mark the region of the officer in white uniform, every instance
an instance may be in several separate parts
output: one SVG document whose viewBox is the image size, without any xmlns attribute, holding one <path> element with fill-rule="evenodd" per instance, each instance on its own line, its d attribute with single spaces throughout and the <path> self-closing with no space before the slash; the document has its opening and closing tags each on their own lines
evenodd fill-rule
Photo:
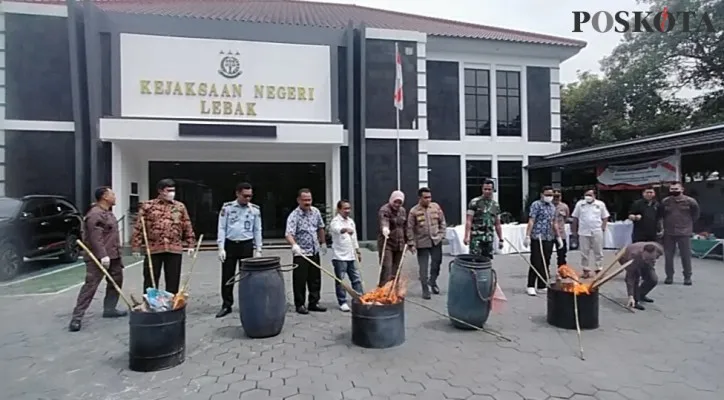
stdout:
<svg viewBox="0 0 724 400">
<path fill-rule="evenodd" d="M 221 286 L 222 307 L 215 317 L 220 318 L 230 314 L 234 300 L 234 286 L 225 284 L 237 274 L 237 267 L 242 259 L 261 256 L 262 240 L 262 226 L 260 208 L 250 202 L 253 195 L 252 186 L 245 182 L 237 185 L 236 190 L 237 199 L 223 204 L 219 214 L 217 240 L 219 259 L 222 263 Z"/>
</svg>

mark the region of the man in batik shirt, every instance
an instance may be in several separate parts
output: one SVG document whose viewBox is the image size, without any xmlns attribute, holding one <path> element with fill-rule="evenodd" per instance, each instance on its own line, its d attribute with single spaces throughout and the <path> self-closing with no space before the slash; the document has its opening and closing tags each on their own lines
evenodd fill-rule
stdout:
<svg viewBox="0 0 724 400">
<path fill-rule="evenodd" d="M 500 218 L 501 209 L 497 201 L 493 199 L 494 184 L 492 180 L 487 180 L 483 183 L 482 190 L 482 196 L 476 197 L 469 203 L 467 211 L 466 225 L 464 243 L 469 246 L 469 253 L 475 255 L 483 256 L 489 258 L 493 258 L 493 250 L 495 237 L 494 234 L 497 234 L 499 248 L 502 249 L 504 243 Z"/>
</svg>

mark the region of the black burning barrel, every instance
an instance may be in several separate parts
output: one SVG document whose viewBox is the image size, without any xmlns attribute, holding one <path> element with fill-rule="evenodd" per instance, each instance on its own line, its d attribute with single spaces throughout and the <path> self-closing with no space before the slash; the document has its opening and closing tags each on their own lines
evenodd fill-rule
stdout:
<svg viewBox="0 0 724 400">
<path fill-rule="evenodd" d="M 176 310 L 157 312 L 151 312 L 131 311 L 129 319 L 130 334 L 129 339 L 129 368 L 134 371 L 143 372 L 151 372 L 171 368 L 183 363 L 185 359 L 185 323 L 186 315 L 185 306 Z"/>
<path fill-rule="evenodd" d="M 383 349 L 398 346 L 405 342 L 405 327 L 404 298 L 399 303 L 378 305 L 361 303 L 358 299 L 353 299 L 351 308 L 352 326 L 352 341 L 355 345 L 366 348 L 379 349 Z"/>
<path fill-rule="evenodd" d="M 551 325 L 565 329 L 576 329 L 575 309 L 574 300 L 574 293 L 569 291 L 564 291 L 553 285 L 548 291 L 547 296 L 547 322 Z M 596 289 L 589 294 L 578 294 L 577 299 L 580 328 L 584 330 L 591 329 L 595 329 L 599 327 L 599 294 Z"/>
</svg>

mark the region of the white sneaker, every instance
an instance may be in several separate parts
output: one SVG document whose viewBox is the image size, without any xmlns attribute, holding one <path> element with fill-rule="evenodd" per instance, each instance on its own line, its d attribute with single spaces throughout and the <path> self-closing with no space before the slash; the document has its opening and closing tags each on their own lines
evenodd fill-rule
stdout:
<svg viewBox="0 0 724 400">
<path fill-rule="evenodd" d="M 339 306 L 340 311 L 345 312 L 349 312 L 350 310 L 350 308 L 347 303 L 345 303 Z"/>
<path fill-rule="evenodd" d="M 530 296 L 536 296 L 537 294 L 536 289 L 531 287 L 529 287 L 526 289 L 526 293 Z"/>
<path fill-rule="evenodd" d="M 546 294 L 548 290 L 547 288 L 541 288 L 543 289 L 538 289 L 538 292 L 542 294 Z"/>
</svg>

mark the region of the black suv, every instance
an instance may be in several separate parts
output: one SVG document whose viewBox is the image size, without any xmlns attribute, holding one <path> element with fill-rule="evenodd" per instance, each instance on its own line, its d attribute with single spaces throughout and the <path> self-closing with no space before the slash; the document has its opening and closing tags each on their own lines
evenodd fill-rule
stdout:
<svg viewBox="0 0 724 400">
<path fill-rule="evenodd" d="M 24 262 L 39 258 L 54 257 L 59 257 L 61 262 L 70 262 L 77 261 L 79 254 L 79 249 L 76 243 L 81 234 L 82 217 L 77 208 L 68 200 L 60 196 L 42 195 L 30 195 L 20 199 L 4 197 L 0 197 L 0 281 L 12 279 L 19 273 Z"/>
</svg>

